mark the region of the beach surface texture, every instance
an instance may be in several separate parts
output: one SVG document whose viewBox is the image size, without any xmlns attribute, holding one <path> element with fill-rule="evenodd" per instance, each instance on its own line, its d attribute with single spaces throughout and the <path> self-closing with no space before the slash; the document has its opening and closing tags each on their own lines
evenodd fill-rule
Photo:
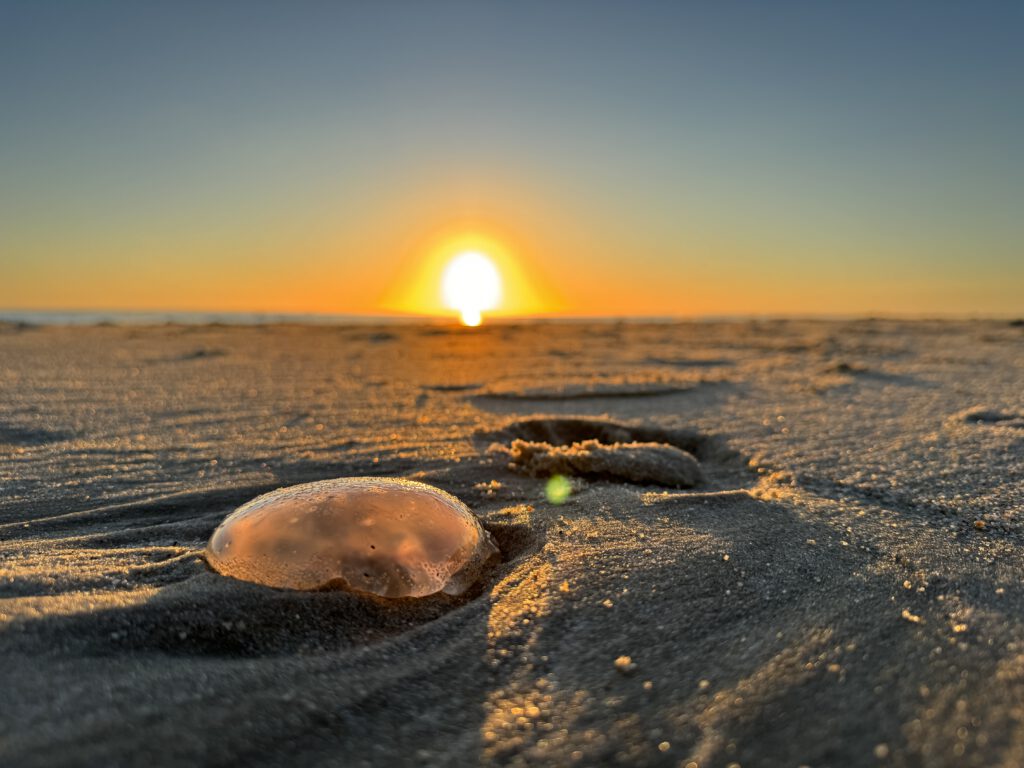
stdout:
<svg viewBox="0 0 1024 768">
<path fill-rule="evenodd" d="M 0 327 L 0 762 L 1 766 L 598 766 L 1024 766 L 1024 327 L 1004 321 L 949 322 L 865 320 L 494 325 L 471 329 L 430 326 L 306 326 Z M 477 512 L 502 553 L 465 594 L 389 600 L 344 592 L 278 590 L 220 576 L 202 558 L 210 533 L 238 505 L 281 486 L 344 476 L 404 477 L 448 490 Z"/>
</svg>

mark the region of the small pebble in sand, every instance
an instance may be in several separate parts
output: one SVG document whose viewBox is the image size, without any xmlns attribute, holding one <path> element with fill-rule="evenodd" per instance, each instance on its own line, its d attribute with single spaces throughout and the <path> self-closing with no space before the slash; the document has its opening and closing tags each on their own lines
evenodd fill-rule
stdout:
<svg viewBox="0 0 1024 768">
<path fill-rule="evenodd" d="M 424 483 L 392 478 L 340 478 L 279 489 L 250 501 L 228 516 L 212 534 L 205 553 L 211 567 L 223 575 L 276 588 L 310 590 L 332 586 L 385 597 L 421 597 L 437 593 L 462 594 L 479 576 L 485 564 L 499 554 L 497 548 L 472 511 L 456 497 Z"/>
<path fill-rule="evenodd" d="M 632 673 L 638 667 L 632 660 L 630 656 L 623 655 L 616 658 L 614 662 L 615 669 L 624 674 Z"/>
<path fill-rule="evenodd" d="M 909 622 L 918 624 L 923 623 L 923 619 L 919 616 L 914 614 L 908 609 L 904 608 L 901 614 L 902 618 Z"/>
<path fill-rule="evenodd" d="M 495 496 L 503 487 L 502 483 L 496 480 L 492 480 L 490 481 L 477 483 L 473 486 L 475 490 L 481 491 L 485 495 L 491 497 Z"/>
<path fill-rule="evenodd" d="M 874 754 L 876 758 L 880 759 L 884 759 L 888 757 L 890 752 L 888 745 L 885 743 L 881 743 L 876 745 L 874 749 Z"/>
</svg>

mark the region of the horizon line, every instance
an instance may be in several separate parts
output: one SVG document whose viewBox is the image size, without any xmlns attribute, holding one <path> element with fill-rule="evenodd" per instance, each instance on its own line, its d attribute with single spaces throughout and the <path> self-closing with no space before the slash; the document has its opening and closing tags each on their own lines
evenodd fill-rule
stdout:
<svg viewBox="0 0 1024 768">
<path fill-rule="evenodd" d="M 448 315 L 406 313 L 350 313 L 144 309 L 0 309 L 0 323 L 24 323 L 47 326 L 92 326 L 104 324 L 125 325 L 150 325 L 171 324 L 206 325 L 217 323 L 229 325 L 273 325 L 277 324 L 328 325 L 409 324 L 460 325 L 456 314 Z M 485 325 L 500 325 L 553 322 L 645 322 L 658 323 L 772 321 L 778 320 L 833 321 L 1002 321 L 1021 319 L 1024 315 L 1024 310 L 1020 313 L 955 313 L 873 311 L 829 313 L 785 313 L 763 312 L 709 314 L 609 314 L 605 315 L 547 314 L 486 316 Z"/>
</svg>

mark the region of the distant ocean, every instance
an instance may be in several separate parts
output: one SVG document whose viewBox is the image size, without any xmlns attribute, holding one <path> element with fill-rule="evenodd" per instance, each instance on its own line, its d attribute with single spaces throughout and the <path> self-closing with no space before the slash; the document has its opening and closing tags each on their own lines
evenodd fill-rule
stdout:
<svg viewBox="0 0 1024 768">
<path fill-rule="evenodd" d="M 40 326 L 53 325 L 89 326 L 96 325 L 163 325 L 167 324 L 200 325 L 216 324 L 245 326 L 279 324 L 324 325 L 449 325 L 457 322 L 456 316 L 375 315 L 277 313 L 110 311 L 37 311 L 0 309 L 0 322 Z M 836 315 L 761 315 L 655 316 L 593 316 L 485 317 L 486 324 L 583 323 L 671 324 L 676 323 L 759 322 L 811 320 L 832 321 L 875 321 L 879 320 L 932 321 L 998 320 L 1011 318 L 969 316 L 897 315 Z M 1016 319 L 1015 324 L 1024 322 Z"/>
<path fill-rule="evenodd" d="M 33 311 L 15 310 L 7 311 L 0 309 L 0 322 L 21 323 L 36 325 L 152 325 L 173 324 L 196 325 L 220 324 L 227 325 L 298 324 L 323 325 L 366 325 L 412 323 L 431 323 L 443 319 L 403 316 L 385 316 L 313 314 L 205 312 L 99 311 Z"/>
<path fill-rule="evenodd" d="M 218 324 L 243 326 L 277 324 L 332 325 L 432 324 L 451 324 L 457 322 L 456 316 L 374 315 L 204 312 L 94 311 L 48 311 L 0 310 L 0 323 L 18 323 L 30 325 L 162 325 L 167 324 L 200 325 Z M 666 323 L 678 322 L 681 318 L 659 317 L 537 317 L 532 318 L 486 317 L 486 324 L 551 322 L 560 323 L 589 322 Z M 688 318 L 692 322 L 701 322 L 713 318 Z"/>
</svg>

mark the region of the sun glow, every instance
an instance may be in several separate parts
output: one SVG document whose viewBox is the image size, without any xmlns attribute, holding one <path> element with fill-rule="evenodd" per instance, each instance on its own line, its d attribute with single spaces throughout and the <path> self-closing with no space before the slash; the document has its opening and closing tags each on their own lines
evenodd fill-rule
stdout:
<svg viewBox="0 0 1024 768">
<path fill-rule="evenodd" d="M 451 316 L 453 310 L 457 311 L 466 325 L 477 325 L 486 318 L 497 317 L 507 318 L 528 317 L 557 313 L 562 306 L 559 294 L 547 281 L 538 266 L 524 253 L 527 249 L 509 236 L 486 235 L 461 226 L 452 231 L 444 230 L 430 233 L 419 242 L 412 244 L 377 305 L 383 309 L 423 316 Z"/>
<path fill-rule="evenodd" d="M 448 307 L 459 311 L 462 323 L 467 326 L 478 326 L 482 321 L 482 312 L 496 307 L 501 298 L 502 288 L 501 277 L 493 261 L 485 254 L 474 251 L 467 251 L 458 254 L 449 261 L 442 276 L 442 292 L 445 302 Z"/>
</svg>

